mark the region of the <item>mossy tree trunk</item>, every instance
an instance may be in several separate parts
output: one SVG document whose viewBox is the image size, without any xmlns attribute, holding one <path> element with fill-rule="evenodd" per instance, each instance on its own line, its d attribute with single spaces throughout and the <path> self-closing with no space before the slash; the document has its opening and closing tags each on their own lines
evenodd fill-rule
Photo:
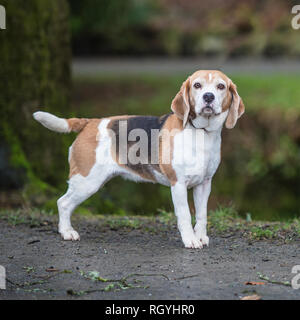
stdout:
<svg viewBox="0 0 300 320">
<path fill-rule="evenodd" d="M 60 178 L 60 183 L 64 177 L 59 175 L 66 168 L 66 145 L 71 139 L 50 132 L 43 128 L 33 120 L 32 113 L 38 110 L 54 112 L 59 115 L 66 115 L 69 111 L 70 73 L 70 62 L 71 58 L 68 4 L 66 0 L 2 0 L 1 4 L 6 8 L 6 30 L 0 30 L 0 76 L 1 82 L 0 105 L 0 189 L 5 190 L 9 189 L 30 190 L 31 195 L 41 193 L 50 185 L 55 186 Z M 47 185 L 43 182 L 47 181 Z"/>
</svg>

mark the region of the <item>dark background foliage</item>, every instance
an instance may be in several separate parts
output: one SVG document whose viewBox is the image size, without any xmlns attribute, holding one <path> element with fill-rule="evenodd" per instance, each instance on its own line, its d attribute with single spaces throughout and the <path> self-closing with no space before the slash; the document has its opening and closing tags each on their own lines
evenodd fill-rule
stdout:
<svg viewBox="0 0 300 320">
<path fill-rule="evenodd" d="M 150 56 L 157 55 L 174 56 L 225 55 L 230 57 L 253 56 L 277 57 L 283 55 L 300 56 L 300 44 L 296 40 L 296 36 L 291 27 L 291 8 L 298 1 L 288 0 L 261 0 L 229 0 L 225 1 L 219 0 L 202 1 L 186 0 L 88 0 L 84 1 L 76 0 L 71 0 L 71 23 L 73 38 L 73 50 L 76 55 L 121 55 Z"/>
</svg>

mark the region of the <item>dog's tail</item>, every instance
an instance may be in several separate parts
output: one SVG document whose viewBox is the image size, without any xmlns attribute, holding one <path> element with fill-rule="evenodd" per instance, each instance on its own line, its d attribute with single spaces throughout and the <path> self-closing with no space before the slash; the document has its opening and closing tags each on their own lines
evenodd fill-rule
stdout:
<svg viewBox="0 0 300 320">
<path fill-rule="evenodd" d="M 45 112 L 38 111 L 33 114 L 34 119 L 41 123 L 43 126 L 53 131 L 62 133 L 79 132 L 84 129 L 84 128 L 88 123 L 90 121 L 89 119 L 81 118 L 82 119 L 77 118 L 65 119 L 57 117 L 56 116 L 49 113 Z"/>
</svg>

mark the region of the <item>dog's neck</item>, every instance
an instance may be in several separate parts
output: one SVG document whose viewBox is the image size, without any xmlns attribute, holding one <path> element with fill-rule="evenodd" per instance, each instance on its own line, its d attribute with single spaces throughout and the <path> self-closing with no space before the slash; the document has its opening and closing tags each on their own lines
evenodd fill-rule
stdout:
<svg viewBox="0 0 300 320">
<path fill-rule="evenodd" d="M 205 117 L 201 116 L 200 115 L 193 119 L 189 120 L 189 121 L 188 125 L 192 128 L 197 129 L 202 129 L 206 131 L 207 132 L 220 132 L 227 117 L 228 113 L 228 111 L 226 111 L 216 116 Z"/>
</svg>

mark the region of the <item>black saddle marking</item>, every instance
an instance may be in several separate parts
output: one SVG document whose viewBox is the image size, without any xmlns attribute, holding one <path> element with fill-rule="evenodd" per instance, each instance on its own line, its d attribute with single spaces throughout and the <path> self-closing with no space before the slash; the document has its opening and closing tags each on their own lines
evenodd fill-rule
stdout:
<svg viewBox="0 0 300 320">
<path fill-rule="evenodd" d="M 127 162 L 126 166 L 133 170 L 138 172 L 146 176 L 153 176 L 153 169 L 160 171 L 158 163 L 159 152 L 159 148 L 158 139 L 156 139 L 153 142 L 151 132 L 154 128 L 155 129 L 160 131 L 170 114 L 159 117 L 153 116 L 136 116 L 130 117 L 126 119 L 116 119 L 110 127 L 114 131 L 116 138 L 116 153 L 119 158 L 119 149 L 123 147 L 119 145 L 119 133 L 120 121 L 127 121 L 127 152 L 130 148 L 132 146 L 140 140 L 140 137 L 138 135 L 136 141 L 128 141 L 128 137 L 130 132 L 135 129 L 141 129 L 145 131 L 147 135 L 148 141 L 148 155 L 147 164 L 137 163 L 139 164 L 131 164 L 127 156 Z M 151 164 L 151 145 L 154 144 L 154 157 L 156 164 Z"/>
</svg>

